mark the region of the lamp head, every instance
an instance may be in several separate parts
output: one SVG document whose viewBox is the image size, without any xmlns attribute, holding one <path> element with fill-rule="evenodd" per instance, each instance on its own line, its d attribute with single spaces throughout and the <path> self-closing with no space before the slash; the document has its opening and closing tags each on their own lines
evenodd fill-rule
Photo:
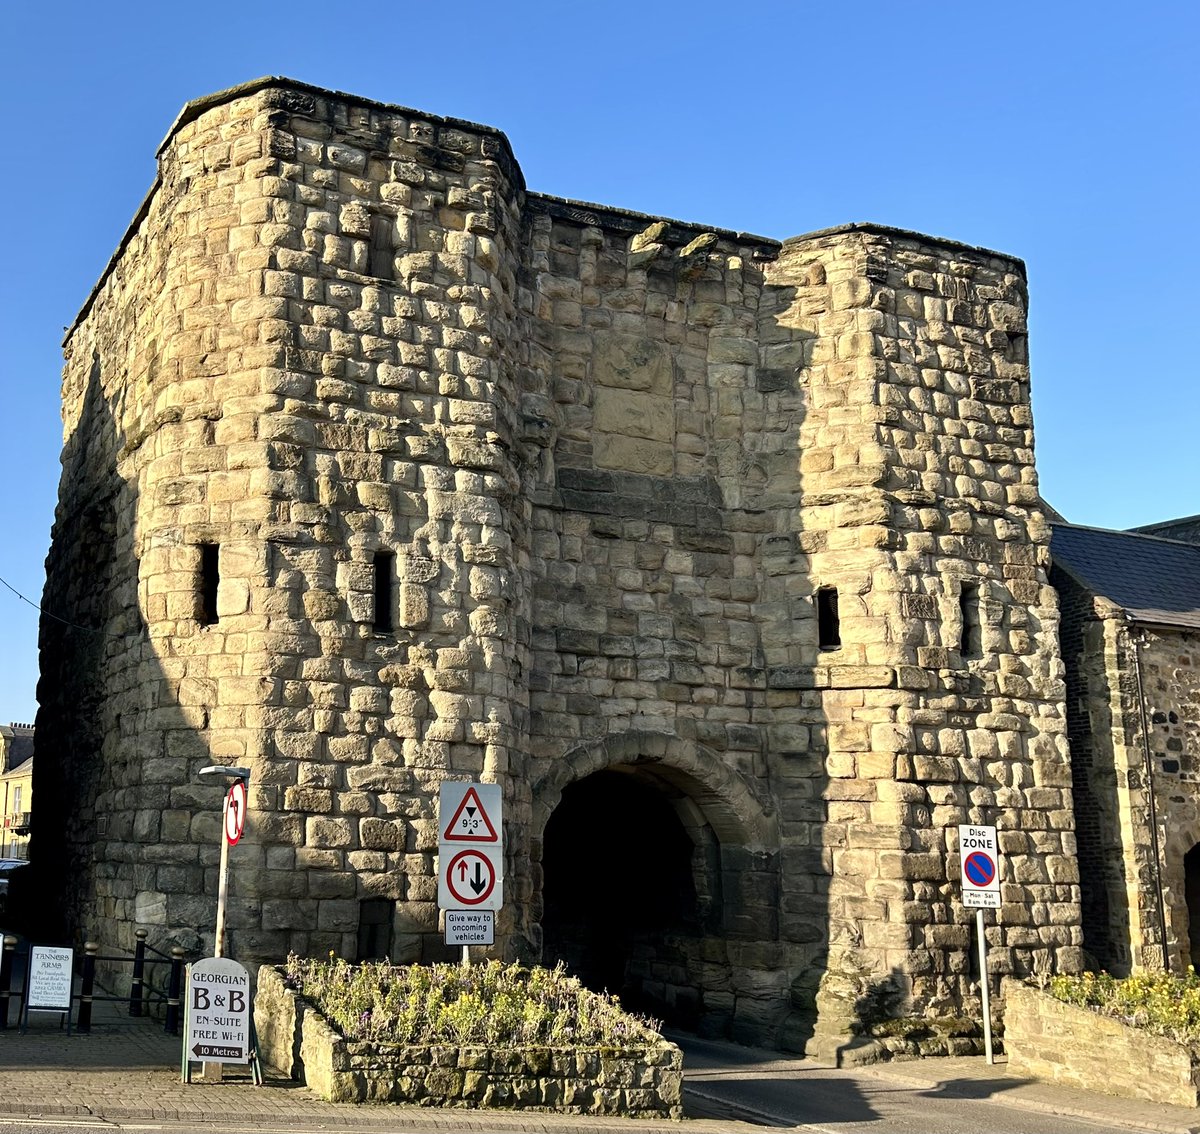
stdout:
<svg viewBox="0 0 1200 1134">
<path fill-rule="evenodd" d="M 199 776 L 219 776 L 232 779 L 239 779 L 248 781 L 251 775 L 251 769 L 245 767 L 221 765 L 211 765 L 200 769 Z"/>
</svg>

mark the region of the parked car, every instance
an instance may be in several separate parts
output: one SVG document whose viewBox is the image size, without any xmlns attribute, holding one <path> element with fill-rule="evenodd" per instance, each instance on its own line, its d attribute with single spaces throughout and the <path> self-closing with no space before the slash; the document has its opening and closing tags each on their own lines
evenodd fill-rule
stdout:
<svg viewBox="0 0 1200 1134">
<path fill-rule="evenodd" d="M 5 858 L 0 860 L 0 914 L 5 911 L 7 904 L 7 898 L 10 878 L 16 871 L 28 867 L 29 863 L 24 859 L 17 859 Z"/>
</svg>

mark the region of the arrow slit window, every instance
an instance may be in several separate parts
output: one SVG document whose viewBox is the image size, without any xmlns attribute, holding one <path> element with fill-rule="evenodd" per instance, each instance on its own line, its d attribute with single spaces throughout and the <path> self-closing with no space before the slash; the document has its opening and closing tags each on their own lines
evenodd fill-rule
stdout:
<svg viewBox="0 0 1200 1134">
<path fill-rule="evenodd" d="M 841 647 L 837 588 L 831 587 L 820 587 L 816 594 L 819 646 L 823 650 L 835 650 Z"/>
<path fill-rule="evenodd" d="M 368 274 L 377 278 L 390 281 L 395 278 L 393 229 L 394 219 L 388 215 L 375 213 L 370 216 L 368 255 Z"/>
<path fill-rule="evenodd" d="M 391 633 L 394 628 L 393 616 L 394 594 L 393 582 L 395 557 L 394 553 L 387 551 L 376 551 L 374 561 L 374 608 L 373 629 L 378 633 Z"/>
<path fill-rule="evenodd" d="M 960 652 L 963 658 L 975 659 L 982 656 L 982 631 L 980 613 L 979 586 L 974 583 L 963 583 L 960 593 L 960 609 L 961 625 Z"/>
<path fill-rule="evenodd" d="M 197 619 L 201 625 L 212 625 L 218 623 L 219 557 L 219 544 L 202 544 L 199 548 L 199 572 L 197 592 Z"/>
</svg>

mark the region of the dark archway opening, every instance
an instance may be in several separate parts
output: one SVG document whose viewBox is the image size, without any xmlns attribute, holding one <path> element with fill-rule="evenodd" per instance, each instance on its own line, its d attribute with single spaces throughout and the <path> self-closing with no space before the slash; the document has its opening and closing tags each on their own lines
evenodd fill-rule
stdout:
<svg viewBox="0 0 1200 1134">
<path fill-rule="evenodd" d="M 591 989 L 617 994 L 627 1008 L 647 1013 L 676 1026 L 719 1033 L 728 1023 L 711 1001 L 706 1007 L 703 973 L 724 968 L 724 947 L 720 937 L 720 847 L 713 832 L 682 792 L 636 769 L 600 771 L 567 787 L 546 826 L 543 843 L 543 959 L 548 965 L 561 961 Z"/>
<path fill-rule="evenodd" d="M 1184 888 L 1188 919 L 1188 933 L 1191 965 L 1200 971 L 1200 844 L 1196 844 L 1184 857 Z"/>
</svg>

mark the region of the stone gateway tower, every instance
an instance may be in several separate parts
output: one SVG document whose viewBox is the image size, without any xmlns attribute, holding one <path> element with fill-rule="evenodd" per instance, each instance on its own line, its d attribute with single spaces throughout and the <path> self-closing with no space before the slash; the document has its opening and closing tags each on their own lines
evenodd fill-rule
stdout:
<svg viewBox="0 0 1200 1134">
<path fill-rule="evenodd" d="M 813 1050 L 877 1016 L 952 1016 L 976 1005 L 967 913 L 957 900 L 957 823 L 999 825 L 1004 903 L 989 933 L 999 971 L 1072 970 L 1080 966 L 1080 914 L 1056 611 L 1032 449 L 1023 264 L 1000 254 L 872 225 L 849 225 L 781 243 L 529 193 L 506 138 L 497 131 L 270 77 L 187 105 L 161 146 L 157 182 L 65 340 L 63 478 L 45 601 L 71 623 L 44 622 L 37 795 L 60 809 L 39 819 L 34 856 L 76 933 L 127 946 L 137 928 L 199 948 L 214 919 L 220 792 L 196 775 L 209 762 L 253 769 L 248 833 L 236 849 L 229 922 L 231 955 L 254 962 L 297 953 L 439 957 L 436 799 L 443 778 L 497 782 L 505 798 L 506 878 L 497 952 L 567 965 L 639 1007 L 712 1032 Z"/>
</svg>

